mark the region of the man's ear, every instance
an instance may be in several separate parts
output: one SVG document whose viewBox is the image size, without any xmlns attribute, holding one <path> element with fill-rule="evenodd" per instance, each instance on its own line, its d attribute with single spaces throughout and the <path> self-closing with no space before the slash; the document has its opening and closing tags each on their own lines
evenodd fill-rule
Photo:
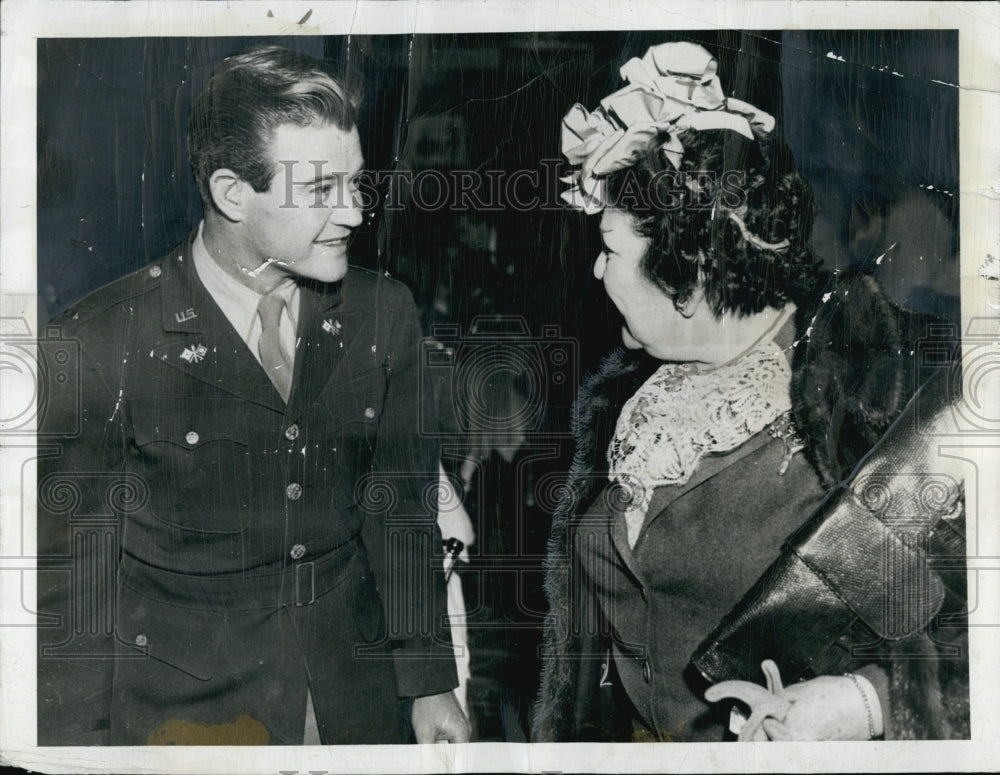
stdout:
<svg viewBox="0 0 1000 775">
<path fill-rule="evenodd" d="M 245 209 L 248 202 L 248 196 L 252 190 L 249 184 L 228 168 L 221 168 L 213 172 L 209 181 L 209 187 L 214 205 L 228 220 L 235 222 L 242 222 L 245 217 Z"/>
</svg>

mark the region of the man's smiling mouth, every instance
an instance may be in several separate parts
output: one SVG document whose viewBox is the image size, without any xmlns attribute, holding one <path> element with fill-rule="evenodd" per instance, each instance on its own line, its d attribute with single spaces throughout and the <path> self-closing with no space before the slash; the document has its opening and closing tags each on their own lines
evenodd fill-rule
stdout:
<svg viewBox="0 0 1000 775">
<path fill-rule="evenodd" d="M 348 235 L 343 237 L 324 239 L 320 239 L 314 240 L 314 243 L 318 245 L 335 247 L 338 246 L 345 246 L 349 240 Z"/>
</svg>

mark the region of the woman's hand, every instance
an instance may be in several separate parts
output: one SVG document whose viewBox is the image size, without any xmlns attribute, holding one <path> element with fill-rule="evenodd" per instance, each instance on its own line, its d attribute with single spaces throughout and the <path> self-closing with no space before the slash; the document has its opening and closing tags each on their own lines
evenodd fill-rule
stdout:
<svg viewBox="0 0 1000 775">
<path fill-rule="evenodd" d="M 868 740 L 881 733 L 881 712 L 875 692 L 865 685 L 865 680 L 854 676 L 822 676 L 783 688 L 776 667 L 769 659 L 761 665 L 768 679 L 768 689 L 753 683 L 741 681 L 726 681 L 710 688 L 705 695 L 710 702 L 717 702 L 725 698 L 733 698 L 750 707 L 751 715 L 738 736 L 741 741 L 784 740 Z"/>
<path fill-rule="evenodd" d="M 869 712 L 866 708 L 865 699 L 852 678 L 845 676 L 822 676 L 786 687 L 783 695 L 792 702 L 783 722 L 773 718 L 764 719 L 762 728 L 769 740 L 869 740 L 871 736 L 869 728 Z"/>
</svg>

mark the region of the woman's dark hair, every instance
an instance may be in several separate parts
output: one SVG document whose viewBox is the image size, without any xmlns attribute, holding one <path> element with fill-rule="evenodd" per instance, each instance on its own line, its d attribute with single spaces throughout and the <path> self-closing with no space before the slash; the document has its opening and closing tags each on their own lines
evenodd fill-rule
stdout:
<svg viewBox="0 0 1000 775">
<path fill-rule="evenodd" d="M 825 270 L 808 246 L 816 210 L 811 186 L 796 171 L 791 153 L 786 144 L 771 134 L 755 133 L 755 141 L 731 130 L 683 130 L 679 137 L 684 149 L 679 170 L 674 168 L 661 151 L 667 135 L 655 137 L 634 165 L 608 176 L 607 193 L 610 205 L 633 216 L 639 233 L 651 241 L 642 265 L 644 273 L 680 305 L 700 286 L 715 315 L 733 311 L 743 315 L 758 312 L 769 306 L 780 308 L 787 302 L 811 297 L 825 281 Z"/>
<path fill-rule="evenodd" d="M 324 67 L 322 62 L 304 54 L 272 45 L 228 57 L 214 72 L 193 104 L 188 127 L 188 143 L 191 167 L 203 200 L 209 206 L 214 206 L 209 187 L 210 176 L 218 169 L 229 168 L 259 192 L 267 190 L 276 170 L 276 163 L 267 153 L 277 126 L 288 123 L 303 126 L 319 123 L 330 123 L 345 131 L 355 126 L 357 101 Z"/>
</svg>

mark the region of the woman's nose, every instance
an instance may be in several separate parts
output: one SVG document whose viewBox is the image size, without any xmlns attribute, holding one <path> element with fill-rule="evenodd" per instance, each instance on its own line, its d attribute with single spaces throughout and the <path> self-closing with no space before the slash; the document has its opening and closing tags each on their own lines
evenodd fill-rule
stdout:
<svg viewBox="0 0 1000 775">
<path fill-rule="evenodd" d="M 598 256 L 595 262 L 593 272 L 596 279 L 601 280 L 603 279 L 605 269 L 607 261 L 606 254 L 602 251 Z"/>
</svg>

